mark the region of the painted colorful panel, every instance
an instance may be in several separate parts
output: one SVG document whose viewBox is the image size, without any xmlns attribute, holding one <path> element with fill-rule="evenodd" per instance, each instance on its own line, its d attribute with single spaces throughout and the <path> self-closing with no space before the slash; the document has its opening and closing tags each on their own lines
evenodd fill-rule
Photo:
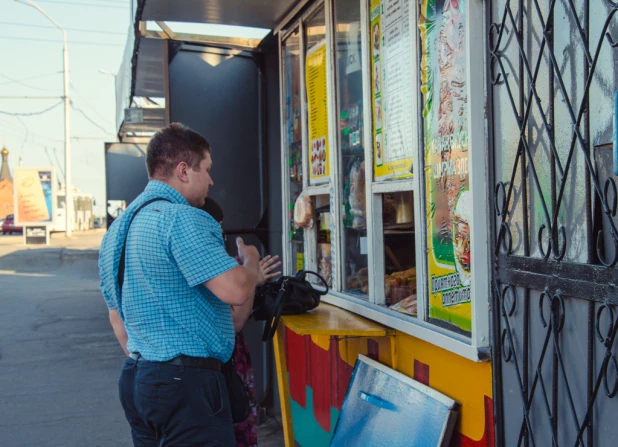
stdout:
<svg viewBox="0 0 618 447">
<path fill-rule="evenodd" d="M 285 326 L 282 334 L 284 353 L 283 375 L 287 378 L 289 386 L 282 394 L 289 405 L 291 429 L 294 445 L 302 447 L 324 447 L 330 445 L 358 355 L 365 355 L 406 375 L 450 397 L 461 404 L 459 417 L 449 447 L 494 447 L 491 364 L 474 362 L 415 338 L 399 332 L 393 337 L 363 337 L 341 338 L 326 336 L 299 335 Z"/>
<path fill-rule="evenodd" d="M 354 364 L 359 352 L 384 362 L 390 362 L 390 343 L 387 337 L 375 339 L 359 338 L 343 340 L 329 336 L 301 336 L 286 327 L 284 332 L 286 365 L 288 374 L 292 421 L 294 439 L 297 445 L 316 447 L 329 446 L 350 380 Z"/>
</svg>

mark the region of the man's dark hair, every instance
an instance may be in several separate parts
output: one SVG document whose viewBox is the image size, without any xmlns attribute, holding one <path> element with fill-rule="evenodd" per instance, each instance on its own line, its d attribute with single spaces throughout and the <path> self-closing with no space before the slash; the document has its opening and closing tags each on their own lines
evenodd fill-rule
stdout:
<svg viewBox="0 0 618 447">
<path fill-rule="evenodd" d="M 204 137 L 190 128 L 179 123 L 172 123 L 156 133 L 148 145 L 146 161 L 148 174 L 151 178 L 156 175 L 167 178 L 171 176 L 174 170 L 179 163 L 184 161 L 194 170 L 199 170 L 200 163 L 211 150 L 210 145 Z"/>
</svg>

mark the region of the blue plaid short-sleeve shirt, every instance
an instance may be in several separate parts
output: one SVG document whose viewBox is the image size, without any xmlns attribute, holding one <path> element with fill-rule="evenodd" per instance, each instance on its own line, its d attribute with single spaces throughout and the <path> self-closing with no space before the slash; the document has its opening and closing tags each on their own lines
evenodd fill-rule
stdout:
<svg viewBox="0 0 618 447">
<path fill-rule="evenodd" d="M 137 352 L 150 361 L 166 361 L 182 354 L 197 357 L 213 357 L 225 362 L 230 358 L 234 345 L 235 335 L 229 305 L 219 300 L 203 283 L 237 266 L 237 261 L 226 253 L 220 225 L 207 213 L 191 206 L 179 192 L 162 182 L 150 181 L 145 190 L 112 225 L 102 242 L 99 259 L 102 292 L 109 309 L 117 309 L 124 322 L 128 337 L 127 350 Z M 171 201 L 156 201 L 144 207 L 134 219 L 128 235 L 123 292 L 121 296 L 117 282 L 118 267 L 124 239 L 131 218 L 137 208 L 154 197 Z"/>
</svg>

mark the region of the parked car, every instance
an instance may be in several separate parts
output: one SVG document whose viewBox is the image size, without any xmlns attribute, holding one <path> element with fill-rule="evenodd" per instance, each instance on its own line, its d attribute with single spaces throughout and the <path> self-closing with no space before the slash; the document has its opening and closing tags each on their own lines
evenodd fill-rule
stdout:
<svg viewBox="0 0 618 447">
<path fill-rule="evenodd" d="M 8 215 L 2 224 L 2 234 L 24 233 L 23 232 L 23 228 L 22 227 L 18 227 L 14 225 L 14 215 L 13 214 L 9 215 Z"/>
</svg>

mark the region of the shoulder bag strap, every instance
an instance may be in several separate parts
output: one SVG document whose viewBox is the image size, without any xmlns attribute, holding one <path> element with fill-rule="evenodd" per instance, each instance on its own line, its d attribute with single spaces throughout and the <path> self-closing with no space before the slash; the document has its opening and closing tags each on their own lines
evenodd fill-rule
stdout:
<svg viewBox="0 0 618 447">
<path fill-rule="evenodd" d="M 287 285 L 288 280 L 284 278 L 280 289 L 275 300 L 272 312 L 274 314 L 266 321 L 262 338 L 263 341 L 267 341 L 273 338 L 277 329 L 281 316 L 283 308 L 284 300 L 289 295 L 289 291 Z"/>
<path fill-rule="evenodd" d="M 307 281 L 311 286 L 314 291 L 320 295 L 325 295 L 328 293 L 329 289 L 328 283 L 326 281 L 322 276 L 317 273 L 313 271 L 304 271 L 305 274 L 309 274 L 313 275 L 319 279 L 321 281 L 322 285 L 325 289 L 326 290 L 319 290 L 314 288 L 312 283 L 311 283 Z"/>
<path fill-rule="evenodd" d="M 120 291 L 121 293 L 123 287 L 125 267 L 126 247 L 129 230 L 132 223 L 137 214 L 145 207 L 150 204 L 156 201 L 162 201 L 171 202 L 170 200 L 163 198 L 155 198 L 147 201 L 139 207 L 137 209 L 133 214 L 130 220 L 125 236 L 118 269 L 118 274 L 117 279 Z"/>
</svg>

